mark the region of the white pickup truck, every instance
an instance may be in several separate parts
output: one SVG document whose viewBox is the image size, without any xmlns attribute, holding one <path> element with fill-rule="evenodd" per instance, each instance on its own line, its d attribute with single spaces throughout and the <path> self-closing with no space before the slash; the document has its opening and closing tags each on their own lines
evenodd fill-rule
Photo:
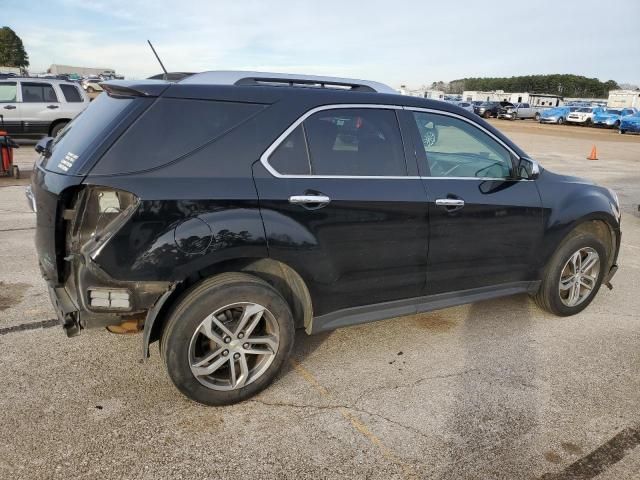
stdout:
<svg viewBox="0 0 640 480">
<path fill-rule="evenodd" d="M 519 119 L 523 120 L 526 119 L 533 119 L 538 121 L 540 117 L 540 113 L 544 107 L 538 107 L 532 106 L 528 103 L 517 103 L 512 106 L 506 106 L 501 108 L 498 113 L 498 118 L 501 118 L 513 120 Z"/>
</svg>

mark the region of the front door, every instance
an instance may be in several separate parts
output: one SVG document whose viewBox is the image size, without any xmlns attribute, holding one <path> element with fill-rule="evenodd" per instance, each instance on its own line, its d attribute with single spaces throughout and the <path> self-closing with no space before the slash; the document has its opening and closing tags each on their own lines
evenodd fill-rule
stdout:
<svg viewBox="0 0 640 480">
<path fill-rule="evenodd" d="M 253 169 L 271 257 L 291 266 L 302 275 L 310 290 L 316 317 L 342 309 L 417 297 L 423 292 L 426 276 L 428 228 L 428 212 L 425 193 L 413 158 L 408 167 L 394 108 L 323 108 L 291 127 Z"/>
<path fill-rule="evenodd" d="M 515 154 L 489 132 L 465 117 L 429 111 L 411 111 L 406 114 L 411 115 L 415 123 L 418 161 L 428 198 L 430 214 L 430 231 L 429 258 L 426 295 L 529 281 L 535 279 L 533 253 L 541 240 L 543 232 L 542 205 L 535 181 L 515 178 L 513 174 Z"/>
<path fill-rule="evenodd" d="M 20 114 L 21 109 L 17 99 L 18 90 L 16 81 L 0 81 L 0 117 L 0 131 L 5 131 L 10 135 L 17 135 L 22 133 L 22 126 Z"/>
</svg>

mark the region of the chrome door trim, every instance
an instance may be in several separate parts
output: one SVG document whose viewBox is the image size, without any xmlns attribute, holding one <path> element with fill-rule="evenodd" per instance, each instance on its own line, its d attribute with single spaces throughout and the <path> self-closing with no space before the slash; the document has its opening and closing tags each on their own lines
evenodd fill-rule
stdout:
<svg viewBox="0 0 640 480">
<path fill-rule="evenodd" d="M 434 203 L 438 206 L 452 206 L 461 207 L 465 205 L 465 204 L 464 200 L 460 199 L 441 198 L 443 199 L 436 199 Z"/>
<path fill-rule="evenodd" d="M 294 130 L 308 118 L 312 115 L 321 111 L 342 109 L 355 108 L 369 108 L 393 110 L 403 110 L 402 106 L 393 105 L 371 104 L 332 104 L 313 108 L 302 115 L 285 130 L 265 151 L 260 157 L 260 161 L 270 174 L 277 178 L 316 179 L 396 179 L 400 180 L 411 179 L 419 179 L 422 177 L 416 176 L 361 176 L 339 175 L 301 175 L 281 174 L 270 165 L 268 161 L 269 157 L 288 136 Z"/>
<path fill-rule="evenodd" d="M 309 110 L 303 114 L 286 129 L 264 152 L 260 157 L 260 162 L 271 175 L 278 178 L 313 179 L 385 179 L 400 180 L 435 179 L 497 181 L 535 181 L 531 179 L 513 179 L 493 177 L 446 177 L 424 176 L 363 176 L 341 175 L 307 175 L 281 174 L 267 162 L 270 156 L 290 134 L 308 118 L 317 112 L 330 110 L 354 108 L 369 108 L 393 110 L 402 110 L 424 112 L 448 116 L 460 119 L 479 129 L 491 137 L 511 153 L 518 160 L 522 159 L 516 152 L 490 131 L 462 115 L 446 111 L 428 108 L 378 104 L 331 104 L 316 107 Z M 535 168 L 539 171 L 538 163 L 529 158 L 525 158 L 533 163 Z"/>
<path fill-rule="evenodd" d="M 331 200 L 329 196 L 323 195 L 293 195 L 288 198 L 289 203 L 294 204 L 328 204 Z"/>
</svg>

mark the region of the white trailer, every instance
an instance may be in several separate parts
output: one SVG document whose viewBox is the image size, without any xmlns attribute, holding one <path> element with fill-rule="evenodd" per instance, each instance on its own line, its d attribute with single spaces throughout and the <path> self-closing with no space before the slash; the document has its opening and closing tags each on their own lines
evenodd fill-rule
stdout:
<svg viewBox="0 0 640 480">
<path fill-rule="evenodd" d="M 607 102 L 607 107 L 612 108 L 635 108 L 640 109 L 640 90 L 610 90 Z"/>
</svg>

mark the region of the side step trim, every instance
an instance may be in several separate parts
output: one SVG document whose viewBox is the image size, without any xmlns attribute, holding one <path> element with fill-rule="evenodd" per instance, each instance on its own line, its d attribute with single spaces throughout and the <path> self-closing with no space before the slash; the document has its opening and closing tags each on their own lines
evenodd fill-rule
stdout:
<svg viewBox="0 0 640 480">
<path fill-rule="evenodd" d="M 312 324 L 311 334 L 328 331 L 343 327 L 355 325 L 431 311 L 486 300 L 522 293 L 535 293 L 540 285 L 541 281 L 520 281 L 493 286 L 412 298 L 344 309 L 320 316 L 314 317 Z"/>
</svg>

